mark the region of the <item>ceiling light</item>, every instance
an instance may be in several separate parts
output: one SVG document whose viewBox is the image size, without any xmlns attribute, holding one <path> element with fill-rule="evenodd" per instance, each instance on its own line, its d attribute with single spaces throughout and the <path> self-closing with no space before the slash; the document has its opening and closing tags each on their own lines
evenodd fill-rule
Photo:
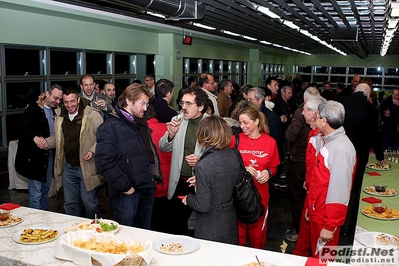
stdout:
<svg viewBox="0 0 399 266">
<path fill-rule="evenodd" d="M 256 41 L 258 40 L 255 38 L 244 35 L 242 35 L 242 38 L 249 40 Z"/>
<path fill-rule="evenodd" d="M 388 20 L 388 29 L 392 29 L 395 28 L 398 22 L 398 19 L 392 19 L 392 18 Z"/>
<path fill-rule="evenodd" d="M 273 12 L 268 8 L 263 6 L 259 6 L 255 9 L 262 13 L 270 17 L 271 18 L 276 19 L 280 19 L 280 16 L 279 16 Z"/>
<path fill-rule="evenodd" d="M 191 25 L 198 27 L 210 30 L 216 30 L 216 28 L 205 25 L 200 23 L 195 23 L 195 22 Z"/>
<path fill-rule="evenodd" d="M 265 41 L 260 41 L 260 43 L 268 45 L 271 45 L 272 43 Z"/>
<path fill-rule="evenodd" d="M 291 29 L 298 30 L 301 28 L 299 27 L 292 22 L 287 20 L 284 20 L 283 23 L 285 25 L 291 28 Z"/>
<path fill-rule="evenodd" d="M 241 35 L 230 31 L 223 30 L 223 33 L 234 36 L 239 36 Z"/>
<path fill-rule="evenodd" d="M 165 19 L 165 16 L 158 13 L 151 12 L 147 11 L 147 14 L 150 15 L 161 18 Z"/>
<path fill-rule="evenodd" d="M 392 2 L 391 5 L 391 17 L 399 17 L 399 2 Z"/>
</svg>

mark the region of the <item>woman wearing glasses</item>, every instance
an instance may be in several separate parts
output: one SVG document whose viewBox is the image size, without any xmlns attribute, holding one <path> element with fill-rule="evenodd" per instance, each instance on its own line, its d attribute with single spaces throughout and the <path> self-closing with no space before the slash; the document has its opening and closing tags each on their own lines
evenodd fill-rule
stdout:
<svg viewBox="0 0 399 266">
<path fill-rule="evenodd" d="M 248 235 L 250 246 L 254 248 L 265 249 L 267 228 L 269 189 L 268 181 L 276 172 L 277 167 L 280 163 L 277 146 L 275 141 L 269 134 L 269 129 L 264 114 L 260 112 L 255 104 L 244 101 L 237 106 L 233 113 L 239 118 L 240 127 L 243 132 L 238 135 L 239 139 L 237 148 L 241 155 L 246 169 L 252 174 L 257 188 L 262 198 L 262 202 L 265 208 L 265 213 L 254 224 L 244 224 L 238 221 L 239 235 L 239 244 L 244 246 Z M 234 146 L 235 142 L 235 137 L 233 137 L 230 146 Z"/>
</svg>

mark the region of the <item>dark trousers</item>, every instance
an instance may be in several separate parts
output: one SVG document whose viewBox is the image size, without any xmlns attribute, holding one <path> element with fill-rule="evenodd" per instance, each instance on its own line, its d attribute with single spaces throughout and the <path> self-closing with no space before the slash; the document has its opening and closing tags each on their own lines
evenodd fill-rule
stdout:
<svg viewBox="0 0 399 266">
<path fill-rule="evenodd" d="M 299 233 L 301 215 L 304 205 L 304 203 L 307 191 L 303 188 L 304 180 L 305 182 L 306 167 L 305 162 L 291 161 L 290 166 L 289 183 L 291 198 L 291 211 L 292 215 L 293 227 L 297 233 L 298 231 Z"/>
<path fill-rule="evenodd" d="M 192 210 L 188 205 L 184 205 L 181 199 L 177 198 L 179 196 L 185 196 L 189 194 L 195 194 L 194 187 L 189 187 L 187 181 L 188 177 L 184 177 L 182 176 L 179 181 L 177 185 L 176 190 L 173 196 L 170 201 L 170 214 L 165 218 L 169 220 L 168 222 L 170 226 L 169 233 L 174 234 L 193 236 L 193 231 L 188 229 L 188 220 L 192 212 Z"/>
</svg>

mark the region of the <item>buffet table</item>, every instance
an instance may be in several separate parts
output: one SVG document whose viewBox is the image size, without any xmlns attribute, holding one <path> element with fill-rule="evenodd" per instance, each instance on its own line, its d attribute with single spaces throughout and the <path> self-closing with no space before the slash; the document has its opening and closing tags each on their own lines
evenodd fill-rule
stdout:
<svg viewBox="0 0 399 266">
<path fill-rule="evenodd" d="M 25 207 L 21 207 L 12 211 L 14 216 L 18 216 L 23 218 L 22 222 L 14 226 L 4 228 L 0 228 L 0 265 L 4 266 L 9 265 L 52 265 L 61 265 L 65 266 L 74 264 L 67 261 L 60 260 L 54 257 L 54 252 L 57 245 L 63 235 L 54 241 L 43 244 L 35 245 L 26 245 L 15 242 L 12 237 L 15 233 L 26 228 L 37 228 L 42 227 L 58 229 L 62 233 L 64 228 L 75 226 L 88 219 L 56 213 L 38 210 Z M 259 259 L 277 265 L 292 266 L 300 266 L 306 264 L 307 258 L 303 257 L 233 245 L 224 244 L 210 241 L 200 240 L 200 248 L 196 251 L 188 254 L 180 255 L 170 255 L 160 253 L 154 250 L 154 256 L 150 264 L 156 266 L 197 265 L 243 265 L 255 261 L 255 254 Z M 136 239 L 144 241 L 153 241 L 170 235 L 162 233 L 125 226 L 122 226 L 117 236 L 124 239 Z"/>
<path fill-rule="evenodd" d="M 389 188 L 393 188 L 399 191 L 399 164 L 389 161 L 386 163 L 392 165 L 392 170 L 386 171 L 377 171 L 372 169 L 366 168 L 362 188 L 369 187 L 380 184 L 386 185 Z M 382 231 L 389 234 L 399 234 L 399 219 L 395 220 L 388 221 L 375 219 L 367 217 L 361 213 L 363 207 L 371 204 L 360 200 L 358 215 L 357 225 L 369 231 Z M 374 196 L 366 193 L 362 191 L 360 199 L 372 196 L 382 200 L 381 204 L 393 209 L 399 209 L 399 195 L 392 197 L 384 197 Z M 376 172 L 382 176 L 370 176 L 367 172 Z M 376 161 L 375 157 L 371 157 L 368 163 L 375 163 Z"/>
</svg>

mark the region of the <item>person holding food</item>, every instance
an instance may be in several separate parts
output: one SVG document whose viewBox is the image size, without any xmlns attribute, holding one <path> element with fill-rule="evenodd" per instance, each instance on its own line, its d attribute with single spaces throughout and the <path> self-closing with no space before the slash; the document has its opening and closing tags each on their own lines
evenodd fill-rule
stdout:
<svg viewBox="0 0 399 266">
<path fill-rule="evenodd" d="M 246 169 L 252 174 L 257 188 L 262 198 L 262 202 L 264 206 L 265 210 L 264 214 L 254 224 L 244 224 L 238 221 L 239 237 L 239 244 L 244 246 L 248 235 L 250 243 L 250 247 L 264 249 L 266 241 L 269 193 L 269 187 L 268 180 L 276 173 L 277 167 L 280 163 L 278 150 L 276 142 L 269 134 L 269 129 L 264 114 L 258 110 L 257 106 L 251 102 L 243 102 L 237 106 L 233 113 L 238 112 L 235 116 L 239 116 L 239 124 L 243 132 L 239 134 L 239 142 L 237 148 L 241 155 Z M 233 137 L 230 144 L 231 148 L 235 145 L 235 137 Z"/>
<path fill-rule="evenodd" d="M 318 247 L 323 246 L 334 246 L 338 245 L 340 233 L 340 228 L 344 223 L 347 212 L 353 178 L 356 166 L 356 152 L 354 146 L 346 135 L 343 126 L 345 115 L 345 110 L 343 105 L 334 101 L 322 102 L 318 107 L 315 123 L 321 137 L 313 139 L 319 143 L 315 143 L 316 151 L 315 155 L 316 157 L 313 173 L 314 178 L 307 180 L 308 193 L 305 205 L 305 210 L 304 214 L 309 223 L 310 244 L 311 256 L 318 258 Z"/>
<path fill-rule="evenodd" d="M 211 115 L 200 122 L 197 134 L 198 144 L 206 148 L 201 156 L 194 169 L 196 194 L 189 194 L 182 200 L 183 204 L 187 205 L 195 212 L 195 228 L 194 237 L 214 241 L 231 244 L 238 244 L 238 227 L 237 218 L 233 202 L 233 193 L 234 185 L 237 184 L 242 176 L 239 159 L 235 152 L 228 148 L 232 134 L 232 130 L 224 120 L 218 116 Z"/>
</svg>

